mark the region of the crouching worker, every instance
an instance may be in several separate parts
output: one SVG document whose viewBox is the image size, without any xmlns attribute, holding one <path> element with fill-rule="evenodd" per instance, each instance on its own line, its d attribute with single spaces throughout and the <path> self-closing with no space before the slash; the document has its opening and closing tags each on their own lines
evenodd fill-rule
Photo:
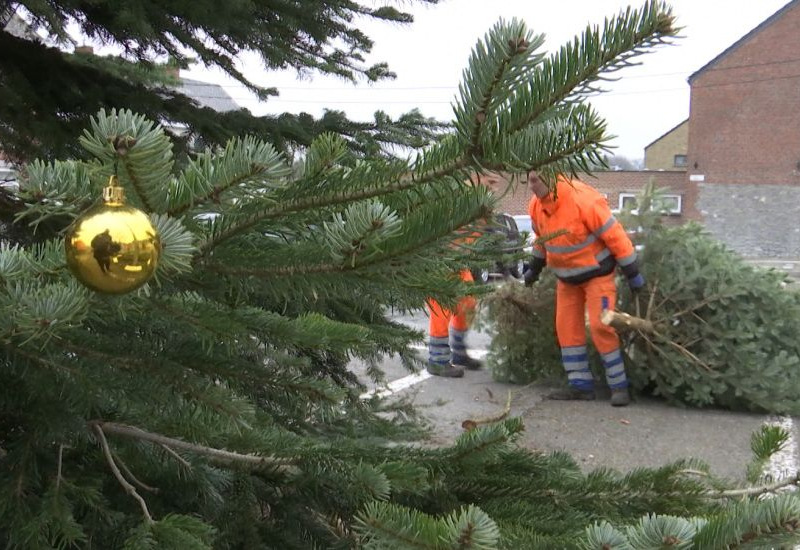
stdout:
<svg viewBox="0 0 800 550">
<path fill-rule="evenodd" d="M 620 340 L 614 328 L 600 322 L 603 310 L 614 308 L 616 301 L 615 268 L 619 265 L 633 292 L 642 289 L 646 283 L 638 268 L 634 246 L 622 226 L 611 213 L 606 200 L 597 190 L 580 181 L 559 176 L 553 193 L 535 172 L 529 172 L 528 182 L 533 195 L 529 208 L 533 231 L 540 236 L 550 235 L 560 231 L 564 233 L 542 244 L 535 245 L 532 260 L 523 273 L 526 287 L 536 282 L 546 264 L 558 278 L 556 293 L 556 332 L 569 387 L 548 395 L 550 399 L 575 400 L 595 400 L 594 381 L 589 366 L 586 342 L 585 317 L 587 312 L 593 344 L 601 356 L 613 406 L 629 405 L 628 383 L 620 349 Z"/>
</svg>

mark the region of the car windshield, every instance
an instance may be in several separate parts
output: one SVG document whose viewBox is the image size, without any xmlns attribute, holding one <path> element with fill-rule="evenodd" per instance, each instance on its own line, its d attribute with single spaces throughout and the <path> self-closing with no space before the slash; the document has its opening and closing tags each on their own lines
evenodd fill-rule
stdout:
<svg viewBox="0 0 800 550">
<path fill-rule="evenodd" d="M 523 215 L 515 215 L 513 217 L 517 225 L 518 229 L 520 233 L 525 232 L 531 233 L 532 231 L 531 220 L 529 216 Z"/>
</svg>

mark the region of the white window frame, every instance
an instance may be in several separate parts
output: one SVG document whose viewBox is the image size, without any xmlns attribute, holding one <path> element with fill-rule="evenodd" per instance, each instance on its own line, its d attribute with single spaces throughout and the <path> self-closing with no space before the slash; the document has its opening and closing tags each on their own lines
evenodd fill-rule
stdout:
<svg viewBox="0 0 800 550">
<path fill-rule="evenodd" d="M 667 212 L 670 215 L 680 215 L 682 212 L 682 194 L 665 194 L 661 196 L 665 199 L 675 199 L 677 203 L 677 206 Z M 637 197 L 637 193 L 625 192 L 620 192 L 618 196 L 618 211 L 624 211 L 624 199 L 629 198 L 635 199 Z"/>
<path fill-rule="evenodd" d="M 637 196 L 637 193 L 623 192 L 618 193 L 618 211 L 621 212 L 624 210 L 624 199 L 628 199 L 631 198 L 635 200 Z"/>
</svg>

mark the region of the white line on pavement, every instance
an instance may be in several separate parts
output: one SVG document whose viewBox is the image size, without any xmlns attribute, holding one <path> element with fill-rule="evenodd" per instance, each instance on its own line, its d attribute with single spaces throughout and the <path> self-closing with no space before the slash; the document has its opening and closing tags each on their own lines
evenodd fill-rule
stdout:
<svg viewBox="0 0 800 550">
<path fill-rule="evenodd" d="M 765 467 L 763 473 L 764 476 L 772 479 L 769 481 L 778 481 L 798 474 L 798 448 L 796 439 L 794 435 L 794 424 L 792 418 L 783 416 L 772 418 L 764 423 L 768 426 L 778 426 L 788 433 L 789 437 L 783 449 L 773 455 Z M 796 486 L 792 485 L 781 490 L 785 491 L 792 491 L 796 490 Z M 792 550 L 800 550 L 800 545 L 795 545 Z"/>
<path fill-rule="evenodd" d="M 421 372 L 409 375 L 391 382 L 384 387 L 371 390 L 360 395 L 360 399 L 368 399 L 376 395 L 379 397 L 386 397 L 406 389 L 433 376 L 425 370 Z M 483 359 L 488 354 L 488 350 L 470 350 L 470 354 L 478 359 Z M 412 349 L 427 351 L 427 346 L 419 345 L 411 345 Z"/>
<path fill-rule="evenodd" d="M 394 393 L 401 391 L 410 387 L 431 377 L 432 375 L 426 371 L 421 371 L 421 372 L 403 377 L 393 381 L 388 384 L 382 389 L 380 388 L 366 392 L 360 396 L 363 399 L 368 399 L 375 395 L 379 397 L 386 397 Z"/>
<path fill-rule="evenodd" d="M 789 437 L 783 449 L 773 455 L 770 459 L 763 472 L 765 476 L 769 476 L 774 482 L 788 477 L 797 475 L 799 466 L 798 461 L 798 447 L 794 432 L 794 426 L 792 418 L 783 416 L 770 419 L 764 424 L 770 426 L 778 426 L 788 433 Z M 794 490 L 795 486 L 791 486 L 787 489 Z"/>
</svg>

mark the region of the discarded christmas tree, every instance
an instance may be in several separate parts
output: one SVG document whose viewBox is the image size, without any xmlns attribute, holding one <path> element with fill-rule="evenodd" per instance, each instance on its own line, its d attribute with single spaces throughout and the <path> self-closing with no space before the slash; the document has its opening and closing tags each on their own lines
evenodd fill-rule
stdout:
<svg viewBox="0 0 800 550">
<path fill-rule="evenodd" d="M 347 369 L 348 358 L 361 357 L 375 364 L 381 354 L 395 352 L 411 360 L 406 346 L 414 333 L 385 319 L 384 308 L 419 309 L 429 295 L 447 304 L 466 290 L 451 274 L 470 263 L 472 250 L 451 248 L 453 233 L 488 215 L 492 202 L 484 189 L 464 183 L 479 167 L 569 170 L 596 158 L 605 138 L 602 120 L 578 98 L 597 78 L 675 33 L 673 18 L 664 4 L 653 2 L 607 22 L 602 32 L 592 29 L 548 60 L 536 52 L 543 42 L 518 21 L 498 24 L 477 47 L 465 73 L 453 134 L 411 161 L 357 158 L 339 136 L 317 138 L 295 173 L 272 145 L 253 138 L 233 139 L 224 149 L 202 152 L 185 167 L 174 166 L 168 137 L 155 125 L 127 111 L 101 112 L 80 142 L 92 160 L 30 164 L 17 192 L 1 201 L 19 209 L 16 220 L 30 233 L 0 249 L 0 368 L 0 543 L 9 548 L 450 548 L 630 548 L 678 544 L 717 549 L 745 542 L 788 542 L 800 518 L 798 500 L 788 495 L 766 501 L 745 499 L 775 488 L 724 490 L 699 464 L 683 462 L 623 476 L 603 470 L 585 476 L 567 455 L 540 455 L 514 446 L 521 423 L 514 419 L 468 431 L 452 448 L 428 449 L 402 443 L 419 431 L 394 406 L 358 397 L 363 389 Z M 99 294 L 84 288 L 66 269 L 62 232 L 86 211 L 115 172 L 130 204 L 147 213 L 162 243 L 155 277 L 144 287 L 123 296 Z M 117 273 L 116 261 L 136 250 L 131 242 L 115 248 L 112 229 L 95 256 L 105 277 Z M 760 436 L 760 459 L 776 450 L 776 435 Z"/>
</svg>

